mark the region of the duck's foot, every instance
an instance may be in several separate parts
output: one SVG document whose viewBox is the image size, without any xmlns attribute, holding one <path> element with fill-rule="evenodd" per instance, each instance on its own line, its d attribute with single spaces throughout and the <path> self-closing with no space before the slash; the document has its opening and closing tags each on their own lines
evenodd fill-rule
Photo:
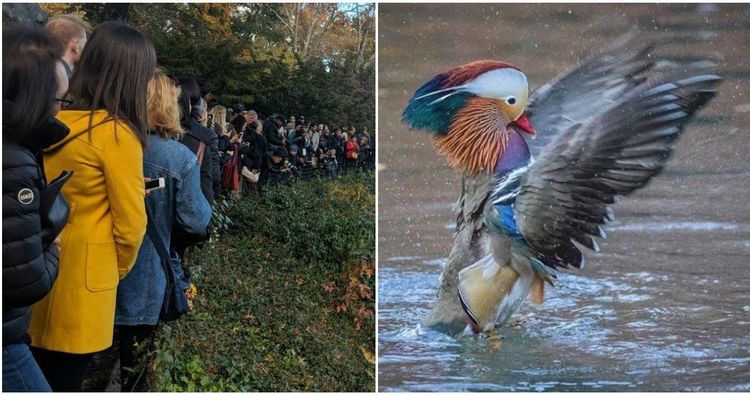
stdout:
<svg viewBox="0 0 750 395">
<path fill-rule="evenodd" d="M 499 350 L 502 346 L 503 341 L 502 340 L 502 335 L 498 332 L 496 328 L 494 328 L 484 332 L 485 337 L 486 335 L 487 343 L 488 347 L 494 350 Z"/>
</svg>

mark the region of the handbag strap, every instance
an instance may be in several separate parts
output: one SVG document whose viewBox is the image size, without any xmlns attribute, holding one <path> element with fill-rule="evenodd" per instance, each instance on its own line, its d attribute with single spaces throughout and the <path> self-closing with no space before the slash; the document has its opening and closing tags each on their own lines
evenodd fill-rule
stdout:
<svg viewBox="0 0 750 395">
<path fill-rule="evenodd" d="M 195 153 L 196 156 L 198 161 L 199 165 L 202 165 L 203 160 L 206 147 L 206 144 L 201 140 L 197 137 L 190 133 L 185 133 L 182 138 L 189 137 L 199 142 L 198 147 Z"/>
<path fill-rule="evenodd" d="M 232 158 L 231 160 L 233 165 L 236 166 L 238 165 L 238 161 L 240 154 L 239 150 L 240 148 L 240 144 L 238 143 L 234 143 L 233 145 L 233 149 L 234 153 Z"/>
<path fill-rule="evenodd" d="M 155 216 L 148 205 L 146 205 L 146 210 L 148 219 L 146 232 L 161 259 L 160 260 L 168 282 L 172 281 L 173 275 L 171 269 L 167 266 L 169 263 L 170 257 L 166 247 L 159 234 L 154 221 Z"/>
<path fill-rule="evenodd" d="M 206 144 L 201 141 L 200 143 L 199 141 L 199 146 L 196 154 L 198 161 L 199 165 L 202 164 L 204 156 Z"/>
</svg>

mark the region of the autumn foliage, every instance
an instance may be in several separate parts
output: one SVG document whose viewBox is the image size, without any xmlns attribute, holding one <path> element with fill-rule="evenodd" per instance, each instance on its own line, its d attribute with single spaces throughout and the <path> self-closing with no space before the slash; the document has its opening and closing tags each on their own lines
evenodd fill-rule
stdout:
<svg viewBox="0 0 750 395">
<path fill-rule="evenodd" d="M 286 3 L 280 4 L 184 3 L 48 3 L 40 6 L 51 15 L 75 12 L 94 25 L 106 20 L 121 19 L 141 29 L 154 42 L 160 67 L 176 75 L 207 78 L 215 86 L 215 102 L 226 106 L 242 103 L 264 114 L 303 115 L 307 118 L 339 126 L 350 124 L 375 130 L 375 4 L 345 3 Z"/>
</svg>

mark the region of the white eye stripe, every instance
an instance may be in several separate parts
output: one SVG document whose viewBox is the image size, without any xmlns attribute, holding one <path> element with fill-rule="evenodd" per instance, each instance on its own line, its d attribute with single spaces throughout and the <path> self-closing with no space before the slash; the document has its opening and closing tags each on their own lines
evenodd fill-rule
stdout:
<svg viewBox="0 0 750 395">
<path fill-rule="evenodd" d="M 464 92 L 468 92 L 476 96 L 499 99 L 504 101 L 513 107 L 520 102 L 524 103 L 528 96 L 528 83 L 525 75 L 518 70 L 510 68 L 502 68 L 489 71 L 462 85 L 442 89 L 430 92 L 411 100 L 415 101 L 424 99 L 433 100 L 426 105 L 433 105 L 439 103 L 452 96 Z"/>
<path fill-rule="evenodd" d="M 414 101 L 422 99 L 431 96 L 441 93 L 455 91 L 464 88 L 463 84 L 462 86 L 451 87 L 435 91 L 433 91 L 415 98 L 413 99 Z"/>
</svg>

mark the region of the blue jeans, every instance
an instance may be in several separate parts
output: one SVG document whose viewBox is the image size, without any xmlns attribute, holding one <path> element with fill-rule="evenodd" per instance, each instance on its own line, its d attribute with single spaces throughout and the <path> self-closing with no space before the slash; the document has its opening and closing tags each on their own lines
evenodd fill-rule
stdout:
<svg viewBox="0 0 750 395">
<path fill-rule="evenodd" d="M 2 362 L 3 366 L 2 389 L 3 392 L 51 392 L 51 389 L 41 370 L 32 355 L 27 344 L 21 343 L 3 346 L 3 357 Z"/>
</svg>

